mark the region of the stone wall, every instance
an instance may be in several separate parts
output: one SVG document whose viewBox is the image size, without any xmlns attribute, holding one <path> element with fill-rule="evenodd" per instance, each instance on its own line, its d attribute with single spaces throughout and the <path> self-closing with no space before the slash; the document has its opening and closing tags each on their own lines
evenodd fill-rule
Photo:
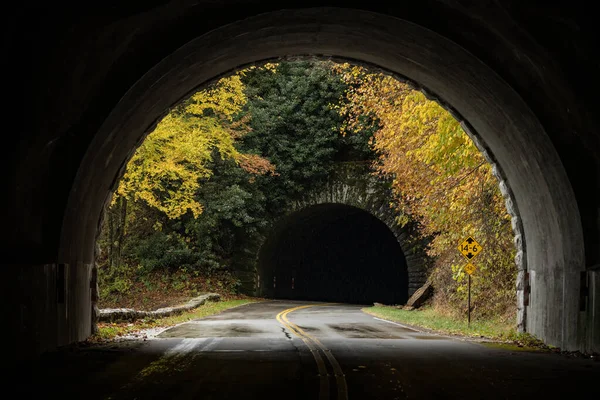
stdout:
<svg viewBox="0 0 600 400">
<path fill-rule="evenodd" d="M 162 318 L 179 314 L 185 311 L 189 311 L 202 305 L 209 301 L 219 301 L 221 297 L 218 293 L 209 293 L 194 298 L 183 304 L 177 306 L 160 308 L 160 309 L 148 311 L 125 308 L 107 309 L 99 309 L 97 317 L 99 322 L 126 321 L 132 321 L 143 318 Z"/>
<path fill-rule="evenodd" d="M 317 190 L 306 193 L 301 199 L 290 203 L 286 214 L 282 218 L 293 213 L 309 207 L 321 204 L 341 204 L 355 207 L 365 211 L 376 217 L 388 227 L 397 240 L 405 256 L 408 273 L 408 295 L 410 296 L 426 282 L 428 270 L 431 261 L 425 252 L 426 241 L 417 237 L 415 229 L 410 223 L 402 227 L 397 221 L 396 212 L 389 206 L 392 199 L 390 183 L 374 175 L 369 167 L 369 163 L 361 162 L 341 162 L 336 165 L 327 182 Z M 246 278 L 245 287 L 252 285 L 256 288 L 257 283 L 247 281 L 251 277 L 257 279 L 248 271 L 239 271 L 238 276 Z M 268 229 L 261 242 L 257 243 L 258 248 L 251 251 L 256 251 L 257 255 L 268 234 Z"/>
</svg>

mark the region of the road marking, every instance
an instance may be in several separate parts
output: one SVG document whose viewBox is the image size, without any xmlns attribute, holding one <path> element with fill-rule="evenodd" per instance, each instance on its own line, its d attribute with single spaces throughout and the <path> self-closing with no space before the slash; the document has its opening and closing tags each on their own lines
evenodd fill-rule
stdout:
<svg viewBox="0 0 600 400">
<path fill-rule="evenodd" d="M 436 333 L 434 333 L 422 330 L 419 330 L 409 326 L 398 323 L 383 319 L 375 317 L 373 317 L 374 319 L 392 324 L 414 331 L 415 333 L 428 334 L 426 335 L 437 336 L 442 337 L 450 339 L 453 339 L 453 337 Z"/>
<path fill-rule="evenodd" d="M 304 331 L 296 325 L 292 323 L 287 319 L 287 315 L 290 311 L 285 313 L 282 317 L 286 322 L 294 326 L 296 330 L 317 344 L 321 349 L 329 361 L 331 365 L 334 370 L 337 386 L 338 392 L 338 400 L 347 400 L 348 396 L 347 391 L 347 385 L 344 374 L 339 364 L 333 355 L 331 351 L 324 346 L 318 339 Z"/>
<path fill-rule="evenodd" d="M 402 324 L 387 320 L 375 317 L 373 317 L 374 319 L 385 322 L 399 326 L 402 326 L 400 327 L 415 330 Z M 417 332 L 416 330 L 415 332 Z"/>
<path fill-rule="evenodd" d="M 320 378 L 320 394 L 319 398 L 323 400 L 329 398 L 329 386 L 326 369 L 323 359 L 315 345 L 325 354 L 334 371 L 337 387 L 337 400 L 348 400 L 348 391 L 345 376 L 338 362 L 333 355 L 331 351 L 324 346 L 317 338 L 309 334 L 288 319 L 287 315 L 292 312 L 298 310 L 318 306 L 328 306 L 336 303 L 327 303 L 325 304 L 319 304 L 299 306 L 282 311 L 276 317 L 279 322 L 286 327 L 297 336 L 300 337 L 310 350 L 318 366 Z"/>
<path fill-rule="evenodd" d="M 300 338 L 306 344 L 314 358 L 317 365 L 320 379 L 320 385 L 319 400 L 327 400 L 329 397 L 329 386 L 328 377 L 325 365 L 323 360 L 321 356 L 316 348 L 311 341 L 300 334 L 290 325 L 282 319 L 282 315 L 287 312 L 290 312 L 296 309 L 303 308 L 305 307 L 296 307 L 291 309 L 285 310 L 279 313 L 276 317 L 277 320 L 294 334 Z"/>
</svg>

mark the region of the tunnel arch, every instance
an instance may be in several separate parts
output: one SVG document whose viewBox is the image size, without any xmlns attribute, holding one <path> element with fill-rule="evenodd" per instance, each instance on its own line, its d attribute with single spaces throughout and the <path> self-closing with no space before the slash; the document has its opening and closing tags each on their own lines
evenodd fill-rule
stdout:
<svg viewBox="0 0 600 400">
<path fill-rule="evenodd" d="M 404 304 L 408 298 L 409 281 L 406 258 L 396 235 L 387 224 L 363 209 L 345 204 L 322 202 L 290 213 L 279 220 L 271 230 L 259 251 L 258 271 L 259 295 L 277 298 L 369 304 L 376 302 L 387 304 Z"/>
<path fill-rule="evenodd" d="M 432 262 L 426 251 L 429 239 L 419 236 L 414 222 L 399 224 L 397 220 L 398 215 L 395 209 L 389 205 L 393 202 L 391 182 L 379 176 L 375 175 L 369 165 L 362 162 L 339 162 L 335 166 L 326 183 L 317 190 L 311 191 L 289 204 L 284 218 L 298 212 L 318 205 L 331 204 L 343 205 L 357 208 L 366 212 L 373 216 L 383 223 L 393 235 L 402 252 L 402 258 L 406 261 L 408 292 L 409 297 L 426 282 Z"/>
<path fill-rule="evenodd" d="M 337 8 L 317 8 L 266 13 L 227 25 L 198 37 L 163 60 L 141 78 L 122 98 L 94 136 L 80 165 L 72 187 L 63 221 L 58 261 L 89 272 L 93 262 L 97 225 L 107 197 L 136 146 L 169 108 L 207 82 L 243 66 L 288 55 L 318 55 L 376 66 L 411 81 L 453 112 L 494 165 L 513 218 L 520 273 L 519 315 L 524 328 L 548 343 L 567 349 L 581 348 L 582 335 L 577 332 L 581 323 L 578 305 L 580 274 L 585 268 L 582 226 L 576 199 L 558 154 L 537 118 L 517 93 L 477 58 L 453 42 L 423 27 L 398 18 L 371 12 Z M 75 328 L 71 339 L 85 338 L 91 328 Z M 84 300 L 90 294 L 81 288 L 74 295 Z M 89 313 L 82 307 L 77 318 L 84 320 Z"/>
</svg>

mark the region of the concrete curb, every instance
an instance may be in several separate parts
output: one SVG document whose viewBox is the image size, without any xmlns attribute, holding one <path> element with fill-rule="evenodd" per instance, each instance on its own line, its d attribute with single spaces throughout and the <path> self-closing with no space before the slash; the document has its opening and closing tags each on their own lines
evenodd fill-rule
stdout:
<svg viewBox="0 0 600 400">
<path fill-rule="evenodd" d="M 208 301 L 219 301 L 222 297 L 216 293 L 209 293 L 193 298 L 184 304 L 172 307 L 166 307 L 151 311 L 144 311 L 125 308 L 100 309 L 98 313 L 98 322 L 129 321 L 134 321 L 138 319 L 150 317 L 161 318 L 182 313 L 182 312 L 191 310 L 204 304 Z"/>
</svg>

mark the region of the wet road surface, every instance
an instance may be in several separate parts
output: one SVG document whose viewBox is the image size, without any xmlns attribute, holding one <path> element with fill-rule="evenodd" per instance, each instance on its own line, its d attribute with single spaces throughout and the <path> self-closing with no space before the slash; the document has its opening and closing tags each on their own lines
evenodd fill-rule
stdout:
<svg viewBox="0 0 600 400">
<path fill-rule="evenodd" d="M 360 311 L 361 306 L 308 302 L 270 301 L 241 306 L 219 314 L 170 328 L 147 340 L 136 340 L 60 351 L 48 354 L 41 359 L 8 371 L 9 383 L 5 390 L 15 390 L 11 398 L 37 398 L 49 396 L 66 399 L 313 399 L 516 399 L 548 396 L 554 398 L 588 395 L 600 399 L 600 362 L 553 353 L 514 351 L 474 342 L 420 332 L 404 326 L 375 318 Z"/>
</svg>

